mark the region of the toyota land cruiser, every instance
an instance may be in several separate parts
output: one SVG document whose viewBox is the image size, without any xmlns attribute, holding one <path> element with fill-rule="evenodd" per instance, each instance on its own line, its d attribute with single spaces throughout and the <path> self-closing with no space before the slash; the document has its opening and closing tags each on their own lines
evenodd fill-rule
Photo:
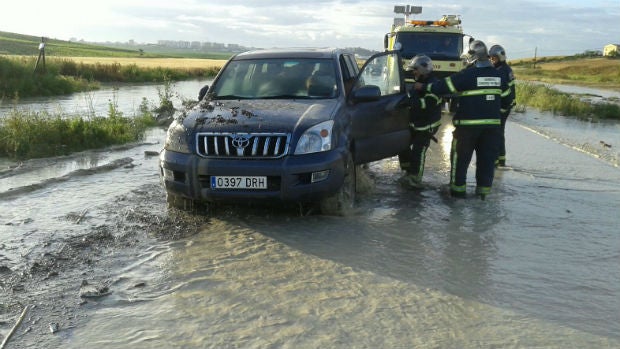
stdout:
<svg viewBox="0 0 620 349">
<path fill-rule="evenodd" d="M 356 197 L 356 166 L 396 155 L 409 145 L 408 101 L 398 52 L 384 52 L 372 56 L 360 70 L 353 54 L 335 48 L 260 50 L 237 54 L 226 63 L 208 88 L 206 95 L 195 108 L 176 118 L 168 129 L 164 148 L 160 154 L 160 170 L 169 205 L 186 209 L 194 202 L 214 203 L 276 200 L 286 202 L 318 204 L 324 214 L 343 214 L 353 207 Z M 387 73 L 380 76 L 364 73 L 364 69 L 379 69 Z"/>
</svg>

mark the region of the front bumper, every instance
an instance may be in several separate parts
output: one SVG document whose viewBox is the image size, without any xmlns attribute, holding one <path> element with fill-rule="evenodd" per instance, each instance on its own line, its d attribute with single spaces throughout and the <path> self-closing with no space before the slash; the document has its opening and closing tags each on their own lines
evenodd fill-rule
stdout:
<svg viewBox="0 0 620 349">
<path fill-rule="evenodd" d="M 192 154 L 187 154 L 164 150 L 160 153 L 160 174 L 164 185 L 167 192 L 194 200 L 212 202 L 226 201 L 231 202 L 242 202 L 269 200 L 276 200 L 288 202 L 316 202 L 335 194 L 343 184 L 344 174 L 345 151 L 336 149 L 331 151 L 301 155 L 289 155 L 279 159 L 227 159 L 205 158 Z M 211 188 L 211 176 L 267 176 L 267 189 L 217 189 Z M 328 175 L 322 180 L 313 182 L 312 174 L 328 170 Z"/>
</svg>

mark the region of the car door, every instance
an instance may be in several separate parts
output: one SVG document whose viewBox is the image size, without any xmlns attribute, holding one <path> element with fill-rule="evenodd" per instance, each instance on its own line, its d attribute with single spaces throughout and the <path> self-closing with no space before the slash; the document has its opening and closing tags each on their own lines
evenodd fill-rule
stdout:
<svg viewBox="0 0 620 349">
<path fill-rule="evenodd" d="M 350 127 L 354 162 L 360 164 L 378 160 L 396 155 L 408 147 L 410 143 L 409 118 L 409 102 L 405 86 L 403 68 L 401 64 L 400 55 L 397 51 L 390 51 L 374 55 L 366 61 L 359 74 L 347 102 L 351 123 Z"/>
</svg>

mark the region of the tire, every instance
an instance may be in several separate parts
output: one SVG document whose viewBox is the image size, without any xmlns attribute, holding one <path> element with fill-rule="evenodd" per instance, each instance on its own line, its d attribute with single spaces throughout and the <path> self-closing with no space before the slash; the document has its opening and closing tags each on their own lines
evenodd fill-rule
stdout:
<svg viewBox="0 0 620 349">
<path fill-rule="evenodd" d="M 194 200 L 175 194 L 167 192 L 166 195 L 166 200 L 168 208 L 174 208 L 185 211 L 192 211 L 195 205 Z"/>
<path fill-rule="evenodd" d="M 348 154 L 344 167 L 344 177 L 342 186 L 339 189 L 337 193 L 332 196 L 321 201 L 320 204 L 321 213 L 327 215 L 346 216 L 352 212 L 355 204 L 356 188 L 356 184 L 357 180 L 356 175 L 356 167 L 353 161 L 352 155 Z"/>
</svg>

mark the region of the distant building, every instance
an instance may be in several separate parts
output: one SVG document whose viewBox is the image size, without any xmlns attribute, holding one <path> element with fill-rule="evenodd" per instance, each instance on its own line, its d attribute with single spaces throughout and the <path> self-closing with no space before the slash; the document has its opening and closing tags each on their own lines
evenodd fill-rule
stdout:
<svg viewBox="0 0 620 349">
<path fill-rule="evenodd" d="M 609 45 L 605 45 L 603 51 L 603 56 L 616 56 L 620 55 L 620 44 L 607 44 Z"/>
</svg>

